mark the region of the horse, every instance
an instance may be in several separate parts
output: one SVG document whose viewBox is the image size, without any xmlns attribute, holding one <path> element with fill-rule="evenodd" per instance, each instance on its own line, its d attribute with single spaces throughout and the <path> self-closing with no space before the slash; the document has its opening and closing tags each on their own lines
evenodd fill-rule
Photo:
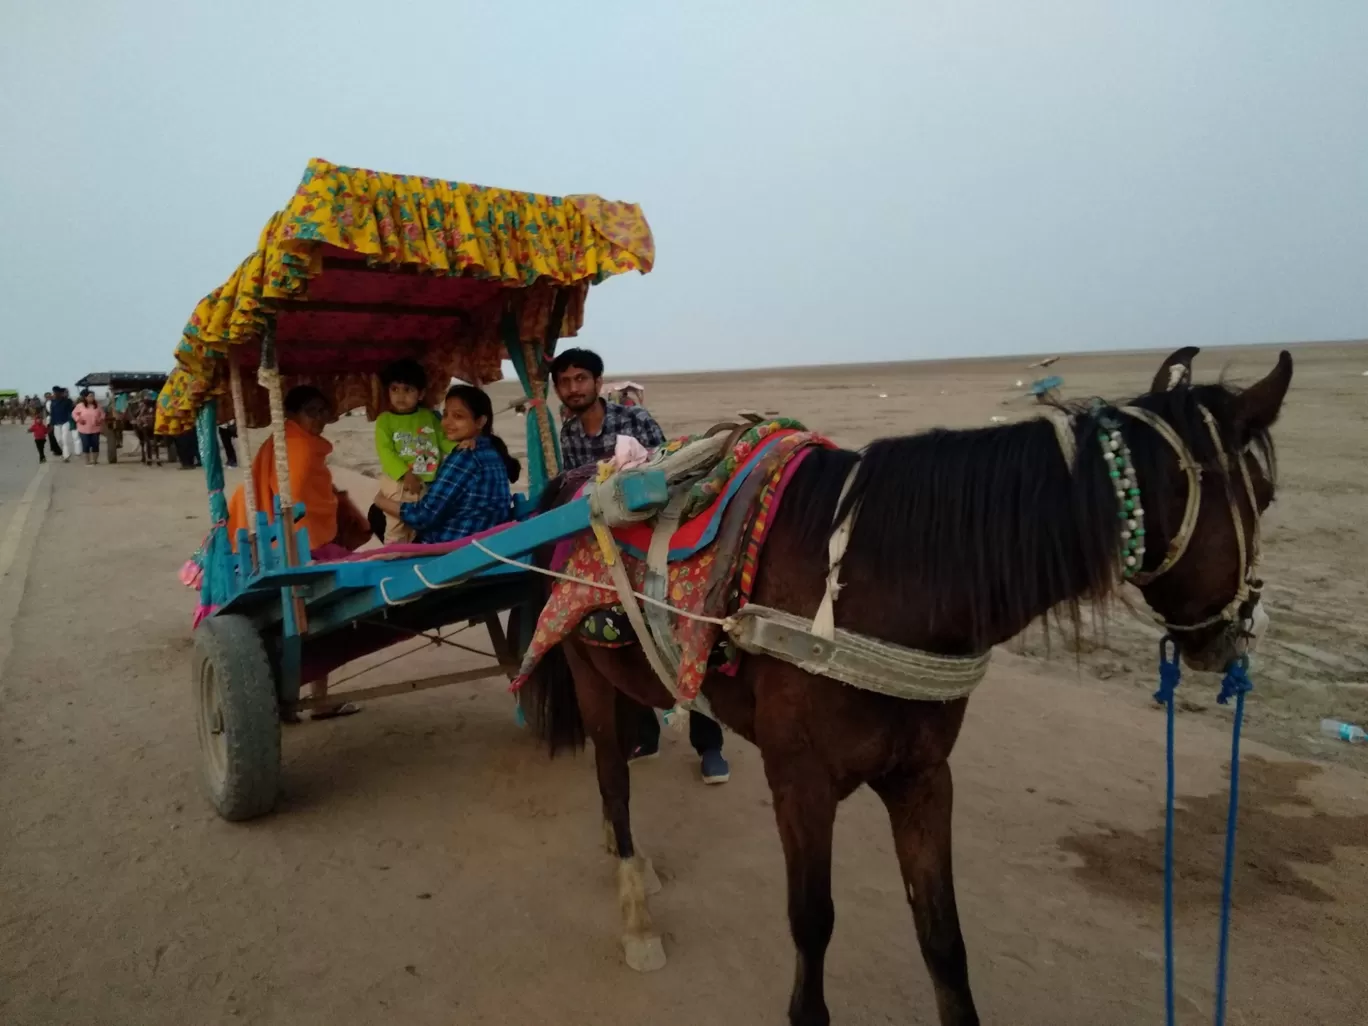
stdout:
<svg viewBox="0 0 1368 1026">
<path fill-rule="evenodd" d="M 1191 346 L 1166 358 L 1147 393 L 1124 405 L 1072 405 L 1020 423 L 969 430 L 942 430 L 875 441 L 860 453 L 815 448 L 795 471 L 762 550 L 753 601 L 811 619 L 839 573 L 835 626 L 886 642 L 944 655 L 981 655 L 1051 614 L 1080 625 L 1082 603 L 1107 604 L 1125 579 L 1136 586 L 1190 668 L 1217 670 L 1251 647 L 1262 611 L 1256 573 L 1259 518 L 1273 500 L 1276 472 L 1271 434 L 1291 381 L 1292 359 L 1283 351 L 1274 370 L 1249 388 L 1191 384 Z M 939 703 L 906 700 L 857 689 L 766 656 L 744 654 L 734 678 L 711 672 L 701 689 L 718 719 L 760 748 L 787 869 L 788 917 L 797 959 L 787 1018 L 792 1026 L 828 1026 L 823 963 L 835 920 L 831 889 L 833 826 L 838 803 L 867 783 L 885 805 L 923 959 L 932 981 L 941 1026 L 978 1025 L 953 884 L 951 838 L 953 787 L 949 759 L 965 714 L 967 698 Z M 521 703 L 529 724 L 552 754 L 593 742 L 608 848 L 616 856 L 625 961 L 637 970 L 659 969 L 666 958 L 645 900 L 655 877 L 630 829 L 627 700 L 664 709 L 674 704 L 639 649 L 588 646 L 573 633 L 545 655 L 521 689 Z M 838 523 L 849 527 L 847 549 L 833 570 L 827 546 Z"/>
<path fill-rule="evenodd" d="M 130 409 L 129 416 L 134 431 L 139 443 L 142 464 L 149 465 L 153 462 L 159 467 L 162 465 L 160 439 L 155 433 L 156 406 L 153 401 L 143 400 L 135 407 Z"/>
</svg>

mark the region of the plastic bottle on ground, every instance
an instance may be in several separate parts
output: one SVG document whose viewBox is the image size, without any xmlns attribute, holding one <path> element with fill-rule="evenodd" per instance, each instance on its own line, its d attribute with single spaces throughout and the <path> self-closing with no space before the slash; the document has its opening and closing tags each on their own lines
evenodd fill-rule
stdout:
<svg viewBox="0 0 1368 1026">
<path fill-rule="evenodd" d="M 1368 736 L 1362 727 L 1332 719 L 1322 719 L 1320 729 L 1322 735 L 1352 743 L 1363 743 L 1368 742 Z"/>
</svg>

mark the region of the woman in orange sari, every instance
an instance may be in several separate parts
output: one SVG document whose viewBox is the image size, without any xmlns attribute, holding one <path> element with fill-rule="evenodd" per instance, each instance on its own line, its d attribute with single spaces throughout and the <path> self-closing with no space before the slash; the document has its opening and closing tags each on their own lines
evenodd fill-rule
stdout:
<svg viewBox="0 0 1368 1026">
<path fill-rule="evenodd" d="M 345 555 L 363 543 L 369 535 L 369 528 L 362 516 L 344 494 L 336 490 L 326 459 L 334 447 L 322 437 L 323 430 L 332 419 L 332 407 L 321 391 L 311 386 L 297 386 L 286 395 L 284 404 L 286 416 L 285 432 L 292 498 L 306 508 L 300 526 L 307 529 L 312 557 L 316 560 L 334 559 Z M 266 512 L 269 520 L 274 520 L 274 501 L 279 492 L 274 453 L 274 438 L 269 438 L 253 459 L 251 475 L 256 497 L 256 508 Z M 244 489 L 240 485 L 229 501 L 229 538 L 235 549 L 238 528 L 248 528 Z"/>
<path fill-rule="evenodd" d="M 300 525 L 308 530 L 312 559 L 319 560 L 337 559 L 363 544 L 370 536 L 369 524 L 347 497 L 336 489 L 326 459 L 334 447 L 321 436 L 325 427 L 332 419 L 332 406 L 321 391 L 311 386 L 297 386 L 286 395 L 284 403 L 286 416 L 285 433 L 292 498 L 306 508 Z M 273 521 L 274 500 L 279 491 L 274 456 L 274 439 L 270 438 L 254 457 L 251 476 L 259 510 L 264 510 Z M 240 485 L 229 501 L 229 537 L 235 544 L 238 529 L 248 527 L 244 489 Z M 357 713 L 360 708 L 349 701 L 314 708 L 311 719 L 320 720 Z M 319 698 L 327 694 L 327 676 L 311 682 L 312 695 Z M 286 722 L 295 722 L 298 717 L 286 712 Z"/>
</svg>

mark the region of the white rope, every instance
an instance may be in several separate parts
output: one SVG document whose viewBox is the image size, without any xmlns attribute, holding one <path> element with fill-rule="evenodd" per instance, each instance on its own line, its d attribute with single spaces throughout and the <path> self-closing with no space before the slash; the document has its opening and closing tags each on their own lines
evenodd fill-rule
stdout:
<svg viewBox="0 0 1368 1026">
<path fill-rule="evenodd" d="M 284 409 L 280 374 L 274 367 L 262 367 L 258 368 L 258 383 L 266 387 L 271 417 L 271 429 L 274 451 L 274 461 L 277 479 L 277 490 L 281 504 L 282 522 L 293 528 L 293 503 L 285 425 L 286 418 Z"/>
<path fill-rule="evenodd" d="M 252 454 L 250 450 L 243 388 L 237 351 L 229 346 L 230 388 L 239 443 L 243 451 L 239 459 L 239 467 L 242 475 L 248 536 L 254 538 L 257 530 L 256 517 L 257 507 L 254 482 L 252 476 Z"/>
<path fill-rule="evenodd" d="M 572 576 L 518 561 L 501 555 L 484 546 L 480 541 L 472 539 L 470 544 L 485 554 L 505 564 L 536 573 L 547 577 L 606 591 L 617 593 L 619 588 L 612 584 L 605 584 Z M 727 628 L 734 622 L 731 618 L 718 618 L 690 612 L 632 590 L 631 594 L 641 601 L 665 609 L 678 616 L 691 620 Z M 429 587 L 449 587 L 458 582 L 446 585 L 429 585 Z"/>
<path fill-rule="evenodd" d="M 1063 409 L 1051 408 L 1045 411 L 1044 416 L 1051 424 L 1055 432 L 1057 441 L 1067 469 L 1071 474 L 1074 470 L 1077 456 L 1077 451 L 1073 417 Z"/>
<path fill-rule="evenodd" d="M 416 600 L 420 596 L 416 596 L 400 601 L 396 601 L 389 598 L 386 589 L 386 584 L 394 578 L 385 577 L 379 582 L 379 589 L 386 605 L 391 607 L 408 604 Z"/>
</svg>

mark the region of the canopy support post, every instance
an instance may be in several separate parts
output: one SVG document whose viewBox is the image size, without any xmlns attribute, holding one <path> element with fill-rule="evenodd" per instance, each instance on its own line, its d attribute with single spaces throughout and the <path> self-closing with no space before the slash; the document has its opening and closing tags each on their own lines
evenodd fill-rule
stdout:
<svg viewBox="0 0 1368 1026">
<path fill-rule="evenodd" d="M 556 291 L 543 342 L 529 342 L 521 339 L 517 317 L 511 305 L 505 312 L 501 330 L 505 351 L 516 369 L 525 394 L 532 401 L 528 403 L 527 435 L 529 472 L 529 498 L 535 499 L 547 480 L 561 472 L 559 438 L 547 402 L 548 397 L 546 359 L 553 352 L 560 333 L 569 299 L 569 289 L 561 288 Z"/>
<path fill-rule="evenodd" d="M 256 530 L 256 499 L 252 474 L 252 454 L 249 443 L 240 365 L 237 352 L 230 344 L 228 354 L 230 374 L 230 388 L 235 420 L 238 430 L 238 439 L 242 452 L 239 457 L 239 465 L 243 482 L 248 536 L 253 542 L 253 553 Z"/>
<path fill-rule="evenodd" d="M 258 381 L 267 390 L 270 413 L 279 506 L 276 527 L 281 543 L 285 566 L 299 566 L 294 519 L 294 505 L 290 482 L 283 398 L 274 340 L 274 321 L 268 318 L 262 337 Z M 298 700 L 302 683 L 302 658 L 303 638 L 309 627 L 304 603 L 294 587 L 281 588 L 282 636 L 278 698 L 284 708 L 291 711 Z"/>
<path fill-rule="evenodd" d="M 535 419 L 535 427 L 542 454 L 545 478 L 549 479 L 560 472 L 560 464 L 547 403 L 546 373 L 544 362 L 544 350 L 533 343 L 522 341 L 520 345 L 528 374 L 530 398 L 537 401 L 528 406 Z M 538 485 L 545 484 L 542 480 Z"/>
<path fill-rule="evenodd" d="M 201 589 L 201 605 L 205 607 L 217 607 L 230 597 L 227 534 L 228 509 L 224 494 L 224 479 L 216 432 L 217 418 L 217 403 L 211 398 L 203 404 L 196 417 L 196 438 L 199 456 L 206 478 L 210 527 L 204 550 L 203 583 Z"/>
</svg>

